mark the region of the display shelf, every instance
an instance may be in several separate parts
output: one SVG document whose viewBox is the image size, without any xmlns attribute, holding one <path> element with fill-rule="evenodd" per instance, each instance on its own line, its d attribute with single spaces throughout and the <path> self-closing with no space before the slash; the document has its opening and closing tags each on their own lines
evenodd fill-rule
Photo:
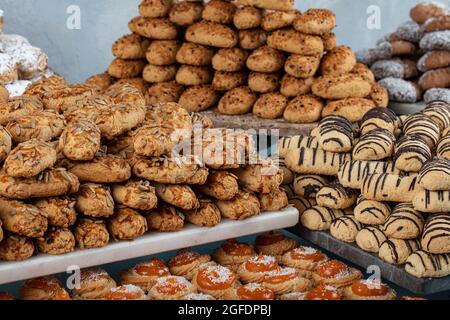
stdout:
<svg viewBox="0 0 450 320">
<path fill-rule="evenodd" d="M 389 107 L 391 109 L 398 115 L 408 115 L 416 113 L 418 113 L 424 109 L 426 105 L 426 103 L 422 101 L 423 102 L 412 103 L 408 103 L 390 102 Z"/>
<path fill-rule="evenodd" d="M 243 115 L 223 115 L 214 110 L 203 111 L 202 113 L 210 118 L 214 123 L 215 127 L 222 127 L 232 129 L 244 129 L 242 130 L 258 129 L 279 130 L 279 136 L 305 135 L 309 135 L 312 130 L 317 126 L 317 123 L 297 124 L 288 122 L 283 119 L 276 119 L 272 120 L 268 119 L 261 119 L 250 113 Z"/>
<path fill-rule="evenodd" d="M 28 260 L 17 262 L 0 262 L 0 284 L 4 284 L 36 277 L 65 272 L 69 266 L 75 266 L 83 268 L 136 258 L 145 256 L 213 242 L 283 228 L 292 227 L 298 223 L 299 217 L 297 209 L 289 207 L 279 212 L 267 212 L 255 217 L 242 221 L 223 220 L 220 224 L 212 228 L 202 228 L 191 225 L 186 226 L 182 231 L 169 233 L 152 232 L 131 242 L 114 242 L 103 248 L 86 250 L 78 250 L 72 253 L 56 256 L 40 254 Z"/>
<path fill-rule="evenodd" d="M 298 226 L 290 230 L 313 244 L 332 252 L 336 255 L 365 269 L 371 265 L 379 266 L 381 270 L 381 276 L 385 279 L 416 294 L 423 295 L 428 295 L 442 292 L 450 290 L 450 276 L 438 279 L 428 278 L 418 278 L 413 276 L 406 272 L 402 266 L 398 266 L 386 263 L 379 259 L 378 255 L 366 252 L 362 250 L 354 244 L 345 243 L 334 238 L 329 233 L 316 231 L 310 231 Z"/>
</svg>

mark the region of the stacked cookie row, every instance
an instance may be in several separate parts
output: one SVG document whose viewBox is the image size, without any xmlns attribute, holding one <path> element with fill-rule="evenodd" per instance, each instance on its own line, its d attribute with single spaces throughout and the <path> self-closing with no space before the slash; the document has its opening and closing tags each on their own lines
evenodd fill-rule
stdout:
<svg viewBox="0 0 450 320">
<path fill-rule="evenodd" d="M 376 48 L 359 52 L 359 61 L 371 66 L 373 72 L 381 85 L 389 91 L 391 100 L 395 101 L 412 103 L 422 100 L 422 92 L 425 102 L 437 100 L 450 101 L 450 11 L 446 5 L 435 2 L 417 4 L 410 12 L 411 20 L 402 23 L 395 32 L 388 35 L 379 41 Z"/>
<path fill-rule="evenodd" d="M 132 240 L 150 230 L 163 231 L 178 231 L 188 222 L 201 226 L 211 227 L 220 223 L 222 217 L 242 220 L 265 211 L 279 210 L 287 206 L 287 197 L 279 188 L 283 174 L 269 161 L 256 158 L 253 138 L 244 132 L 226 132 L 221 129 L 213 129 L 210 119 L 194 114 L 190 114 L 176 103 L 168 103 L 147 107 L 141 89 L 124 80 L 110 85 L 109 77 L 103 75 L 91 78 L 84 84 L 69 85 L 62 78 L 55 76 L 43 79 L 28 87 L 24 95 L 0 103 L 0 132 L 2 169 L 0 175 L 0 217 L 1 225 L 0 260 L 23 260 L 32 256 L 36 250 L 49 254 L 63 254 L 73 251 L 77 246 L 81 249 L 99 248 L 107 245 L 110 240 Z M 195 128 L 203 134 L 194 136 Z"/>
<path fill-rule="evenodd" d="M 393 112 L 385 108 L 375 108 L 365 114 L 357 131 L 346 119 L 336 116 L 330 116 L 323 119 L 309 137 L 300 136 L 282 139 L 279 144 L 280 156 L 285 158 L 286 169 L 296 174 L 290 188 L 291 201 L 302 211 L 301 224 L 311 230 L 328 231 L 339 240 L 357 244 L 361 249 L 378 254 L 383 261 L 393 264 L 406 265 L 406 270 L 417 277 L 439 277 L 450 274 L 449 260 L 450 244 L 448 207 L 449 199 L 448 169 L 450 164 L 446 150 L 448 146 L 448 129 L 450 122 L 450 111 L 448 103 L 438 101 L 429 104 L 422 113 L 397 118 Z"/>
<path fill-rule="evenodd" d="M 21 95 L 27 86 L 40 79 L 43 75 L 50 76 L 52 73 L 48 68 L 48 57 L 41 49 L 31 45 L 27 39 L 21 36 L 13 34 L 3 34 L 3 27 L 4 22 L 3 17 L 3 11 L 0 9 L 0 91 L 0 102 L 3 95 L 6 96 L 6 88 L 8 95 L 15 96 Z M 2 90 L 1 87 L 6 87 Z"/>
<path fill-rule="evenodd" d="M 303 14 L 292 8 L 292 4 L 279 11 L 280 5 L 265 1 L 259 2 L 254 6 L 243 1 L 235 3 L 225 0 L 213 0 L 205 4 L 201 1 L 183 1 L 173 4 L 170 0 L 143 1 L 140 6 L 140 16 L 131 20 L 129 26 L 133 33 L 118 40 L 113 46 L 113 52 L 116 58 L 109 67 L 109 74 L 117 78 L 143 77 L 148 86 L 148 103 L 169 102 L 179 102 L 188 112 L 199 112 L 215 106 L 221 114 L 238 115 L 252 112 L 259 117 L 273 119 L 282 117 L 291 122 L 314 122 L 329 114 L 341 114 L 353 121 L 359 120 L 368 109 L 378 106 L 387 106 L 388 100 L 387 92 L 375 83 L 373 73 L 363 65 L 356 63 L 356 57 L 350 48 L 336 45 L 336 36 L 331 32 L 336 24 L 336 17 L 331 11 L 324 9 L 310 9 Z"/>
<path fill-rule="evenodd" d="M 155 258 L 142 262 L 121 273 L 119 285 L 105 270 L 98 268 L 81 270 L 80 286 L 72 290 L 70 295 L 63 284 L 54 277 L 31 279 L 23 284 L 20 291 L 22 299 L 27 300 L 201 300 L 381 300 L 396 300 L 396 292 L 384 283 L 371 280 L 363 280 L 361 272 L 337 260 L 332 260 L 317 249 L 297 245 L 296 241 L 276 232 L 258 235 L 254 245 L 230 240 L 224 243 L 211 254 L 202 254 L 186 249 L 179 252 L 166 263 L 162 260 Z M 15 299 L 7 293 L 0 293 L 0 300 Z M 421 298 L 404 297 L 401 299 L 419 299 Z"/>
</svg>

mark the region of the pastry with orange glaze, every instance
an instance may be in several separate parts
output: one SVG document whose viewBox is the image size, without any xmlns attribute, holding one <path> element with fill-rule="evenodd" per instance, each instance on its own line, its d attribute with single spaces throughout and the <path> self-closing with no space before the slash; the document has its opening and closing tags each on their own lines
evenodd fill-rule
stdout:
<svg viewBox="0 0 450 320">
<path fill-rule="evenodd" d="M 226 267 L 219 265 L 214 265 L 211 264 L 200 267 L 195 274 L 192 282 L 198 291 L 202 293 L 208 294 L 218 299 L 223 299 L 228 292 L 238 287 L 241 284 L 239 284 L 237 275 L 230 269 Z"/>
<path fill-rule="evenodd" d="M 347 287 L 343 289 L 343 292 L 345 299 L 350 300 L 396 300 L 396 292 L 387 285 L 378 281 L 368 280 L 357 280 L 352 283 L 352 285 Z"/>
<path fill-rule="evenodd" d="M 319 286 L 310 291 L 305 294 L 305 300 L 341 300 L 341 296 L 337 288 L 333 287 L 334 286 L 326 285 L 323 284 Z"/>
<path fill-rule="evenodd" d="M 240 265 L 248 260 L 256 254 L 252 245 L 243 243 L 240 243 L 235 240 L 228 240 L 219 248 L 214 252 L 212 256 L 214 261 L 215 261 L 221 265 L 228 267 L 233 270 L 236 271 Z"/>
<path fill-rule="evenodd" d="M 31 279 L 26 281 L 21 287 L 20 292 L 21 299 L 26 300 L 71 300 L 70 296 L 63 286 L 61 282 L 57 279 L 53 277 L 41 277 L 39 278 Z"/>
<path fill-rule="evenodd" d="M 170 275 L 169 268 L 165 265 L 164 261 L 156 258 L 154 258 L 149 261 L 144 262 L 140 263 L 129 269 L 121 273 L 121 284 L 131 284 L 139 287 L 147 293 L 155 283 L 158 278 Z"/>
<path fill-rule="evenodd" d="M 259 255 L 251 258 L 239 266 L 237 273 L 240 279 L 244 283 L 259 282 L 263 280 L 267 272 L 275 271 L 281 269 L 275 257 L 271 256 L 263 255 Z"/>
<path fill-rule="evenodd" d="M 87 269 L 81 271 L 80 283 L 80 287 L 72 289 L 72 298 L 75 300 L 94 300 L 105 299 L 106 294 L 113 288 L 117 286 L 115 281 L 105 270 L 98 268 L 93 268 Z"/>
<path fill-rule="evenodd" d="M 106 300 L 148 300 L 148 299 L 144 291 L 140 288 L 136 286 L 128 284 L 129 285 L 124 285 L 113 288 L 106 294 Z"/>
<path fill-rule="evenodd" d="M 300 246 L 291 250 L 283 255 L 280 262 L 284 265 L 289 267 L 298 269 L 303 276 L 310 278 L 314 269 L 319 265 L 327 261 L 328 257 L 323 253 L 316 249 L 309 247 Z"/>
<path fill-rule="evenodd" d="M 157 279 L 154 286 L 150 290 L 148 294 L 150 300 L 179 300 L 183 297 L 191 293 L 195 293 L 195 288 L 189 281 L 182 277 L 176 276 L 168 276 L 166 277 L 162 277 Z"/>
<path fill-rule="evenodd" d="M 299 271 L 293 268 L 284 267 L 278 270 L 272 271 L 267 273 L 262 282 L 265 287 L 271 289 L 276 295 L 280 295 L 289 293 L 294 292 L 304 292 L 310 290 L 312 287 L 312 282 L 308 279 L 301 277 Z"/>
<path fill-rule="evenodd" d="M 15 299 L 10 293 L 4 292 L 0 292 L 0 301 L 3 300 L 15 300 Z"/>
<path fill-rule="evenodd" d="M 208 254 L 202 255 L 194 251 L 182 250 L 177 253 L 177 255 L 168 262 L 169 269 L 171 273 L 176 276 L 181 276 L 191 281 L 195 273 L 202 264 L 210 262 L 211 258 Z"/>
<path fill-rule="evenodd" d="M 277 259 L 280 259 L 282 255 L 291 250 L 297 246 L 297 244 L 295 240 L 287 237 L 281 233 L 276 231 L 273 231 L 260 235 L 256 238 L 255 247 L 256 251 L 260 254 L 271 255 L 277 257 Z"/>
<path fill-rule="evenodd" d="M 271 300 L 275 300 L 275 295 L 273 291 L 265 287 L 261 284 L 257 283 L 248 283 L 248 284 L 233 289 L 228 292 L 225 296 L 225 300 L 248 300 L 252 301 Z"/>
<path fill-rule="evenodd" d="M 355 281 L 361 279 L 362 275 L 360 271 L 356 269 L 351 268 L 342 262 L 335 260 L 330 260 L 317 266 L 312 274 L 312 278 L 315 283 L 320 284 L 330 285 L 334 286 L 338 288 L 344 287 L 349 285 Z"/>
</svg>

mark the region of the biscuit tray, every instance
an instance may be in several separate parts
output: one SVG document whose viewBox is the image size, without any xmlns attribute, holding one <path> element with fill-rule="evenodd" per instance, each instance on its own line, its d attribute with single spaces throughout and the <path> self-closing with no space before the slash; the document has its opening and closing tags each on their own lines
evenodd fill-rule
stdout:
<svg viewBox="0 0 450 320">
<path fill-rule="evenodd" d="M 422 111 L 425 107 L 426 103 L 422 101 L 421 102 L 413 103 L 408 103 L 390 102 L 389 107 L 391 109 L 398 115 L 408 115 L 418 113 Z"/>
<path fill-rule="evenodd" d="M 258 129 L 279 130 L 279 136 L 305 135 L 309 135 L 312 130 L 317 126 L 317 123 L 311 123 L 299 124 L 287 122 L 283 119 L 262 119 L 257 117 L 251 113 L 243 115 L 224 115 L 214 110 L 208 110 L 201 113 L 208 117 L 213 121 L 216 128 L 241 129 L 245 130 Z"/>
<path fill-rule="evenodd" d="M 372 266 L 379 266 L 381 270 L 381 276 L 385 279 L 401 287 L 419 295 L 428 295 L 450 290 L 450 276 L 438 279 L 430 278 L 418 278 L 413 276 L 406 272 L 402 266 L 398 266 L 386 263 L 379 259 L 377 255 L 363 251 L 355 245 L 343 242 L 332 237 L 329 233 L 317 231 L 311 231 L 297 225 L 290 231 L 315 245 L 316 245 L 337 255 L 358 266 L 365 268 Z"/>
<path fill-rule="evenodd" d="M 283 228 L 291 227 L 297 224 L 299 220 L 299 211 L 291 206 L 282 211 L 276 212 L 266 212 L 258 216 L 242 221 L 223 220 L 220 224 L 212 228 L 201 228 L 190 224 L 180 231 L 170 233 L 152 232 L 133 241 L 114 242 L 103 248 L 86 250 L 78 250 L 72 253 L 56 256 L 40 254 L 28 260 L 17 262 L 0 262 L 0 284 L 4 284 L 36 277 L 65 272 L 72 266 L 83 268 L 101 265 L 155 254 L 219 241 Z"/>
</svg>

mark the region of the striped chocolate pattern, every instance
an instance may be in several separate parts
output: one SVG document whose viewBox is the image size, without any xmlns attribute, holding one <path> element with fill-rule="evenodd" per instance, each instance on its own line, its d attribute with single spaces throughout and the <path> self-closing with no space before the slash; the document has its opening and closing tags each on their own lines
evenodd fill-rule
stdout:
<svg viewBox="0 0 450 320">
<path fill-rule="evenodd" d="M 318 126 L 319 136 L 318 136 L 321 147 L 326 150 L 329 144 L 333 145 L 337 145 L 344 150 L 345 149 L 352 146 L 354 137 L 353 128 L 350 122 L 346 119 L 342 117 L 333 115 L 325 117 L 321 120 Z"/>
<path fill-rule="evenodd" d="M 392 261 L 396 264 L 403 264 L 405 261 L 401 258 L 405 256 L 408 257 L 413 253 L 420 249 L 420 244 L 418 239 L 410 240 L 397 240 L 387 239 L 381 246 L 387 246 L 388 248 L 389 255 L 388 259 Z M 404 244 L 406 248 L 406 252 L 399 252 L 404 248 L 399 245 Z M 386 257 L 383 259 L 386 260 Z"/>
<path fill-rule="evenodd" d="M 353 150 L 353 158 L 356 160 L 381 160 L 391 156 L 394 148 L 395 138 L 393 134 L 387 130 L 383 129 L 376 129 L 362 136 L 359 141 L 355 146 Z"/>
<path fill-rule="evenodd" d="M 424 114 L 428 116 L 437 124 L 438 124 L 441 130 L 450 127 L 450 104 L 447 103 L 443 101 L 436 101 L 429 103 L 422 112 Z"/>
<path fill-rule="evenodd" d="M 299 175 L 295 177 L 294 184 L 294 188 L 297 192 L 298 195 L 303 196 L 309 198 L 315 198 L 317 193 L 323 186 L 327 184 L 327 179 L 321 176 L 315 175 Z"/>
<path fill-rule="evenodd" d="M 450 215 L 446 214 L 437 214 L 430 217 L 425 224 L 424 231 L 422 235 L 422 249 L 428 252 L 435 253 L 445 253 L 450 246 Z M 430 248 L 436 242 L 436 247 L 444 249 L 444 252 L 436 252 L 436 249 Z M 445 246 L 442 245 L 444 241 Z"/>
<path fill-rule="evenodd" d="M 427 143 L 431 147 L 437 144 L 440 137 L 440 129 L 438 125 L 428 116 L 424 114 L 416 114 L 408 117 L 404 124 L 403 130 L 405 135 L 413 134 L 417 134 L 421 136 Z"/>
<path fill-rule="evenodd" d="M 406 263 L 405 268 L 407 272 L 416 276 L 425 277 L 440 277 L 445 276 L 450 274 L 450 254 L 445 254 L 433 255 L 421 250 L 414 252 L 407 260 Z"/>
<path fill-rule="evenodd" d="M 348 187 L 359 189 L 361 188 L 361 184 L 364 178 L 370 173 L 397 173 L 399 172 L 394 166 L 392 162 L 370 161 L 352 160 L 354 161 L 346 161 L 341 167 L 338 173 L 338 178 L 340 182 L 343 186 Z"/>
<path fill-rule="evenodd" d="M 286 137 L 282 137 L 278 142 L 278 148 L 279 156 L 284 158 L 289 149 L 299 149 L 303 147 L 310 148 L 318 148 L 319 146 L 318 142 L 314 137 L 308 136 L 304 136 L 296 135 L 298 136 Z"/>
<path fill-rule="evenodd" d="M 361 191 L 364 196 L 365 197 L 371 200 L 401 202 L 411 202 L 417 185 L 417 177 L 409 176 L 401 176 L 384 173 L 382 174 L 374 174 L 368 175 L 364 178 Z"/>
<path fill-rule="evenodd" d="M 432 156 L 430 148 L 420 135 L 414 134 L 406 135 L 401 138 L 397 142 L 395 146 L 395 153 L 393 157 L 393 160 L 397 168 L 404 170 L 409 166 L 413 165 L 414 169 L 420 170 L 424 163 L 429 160 Z"/>
<path fill-rule="evenodd" d="M 318 192 L 316 197 L 318 202 L 320 198 L 331 199 L 335 205 L 343 201 L 347 201 L 351 199 L 352 197 L 356 197 L 357 193 L 354 189 L 347 188 L 343 186 L 338 182 L 333 182 L 325 186 Z"/>
<path fill-rule="evenodd" d="M 384 225 L 384 231 L 387 236 L 392 238 L 403 239 L 414 239 L 418 237 L 421 233 L 423 229 L 425 221 L 421 213 L 417 212 L 411 204 L 407 203 L 403 203 L 396 205 L 393 210 L 391 215 L 388 219 Z M 401 232 L 407 229 L 408 224 L 413 230 L 410 236 L 406 236 Z"/>
<path fill-rule="evenodd" d="M 438 174 L 442 176 L 450 176 L 450 159 L 444 158 L 440 158 L 436 157 L 430 161 L 427 161 L 422 168 L 419 174 L 418 178 L 418 182 L 421 183 L 425 179 L 427 179 L 427 176 L 433 173 L 434 173 Z"/>
<path fill-rule="evenodd" d="M 376 243 L 378 249 L 387 238 L 386 237 L 384 234 L 379 228 L 371 226 L 369 226 L 362 228 L 360 231 L 360 233 L 365 233 L 369 234 Z M 361 247 L 361 243 L 358 243 L 358 247 L 359 246 L 364 250 L 368 250 L 371 248 Z"/>
</svg>

